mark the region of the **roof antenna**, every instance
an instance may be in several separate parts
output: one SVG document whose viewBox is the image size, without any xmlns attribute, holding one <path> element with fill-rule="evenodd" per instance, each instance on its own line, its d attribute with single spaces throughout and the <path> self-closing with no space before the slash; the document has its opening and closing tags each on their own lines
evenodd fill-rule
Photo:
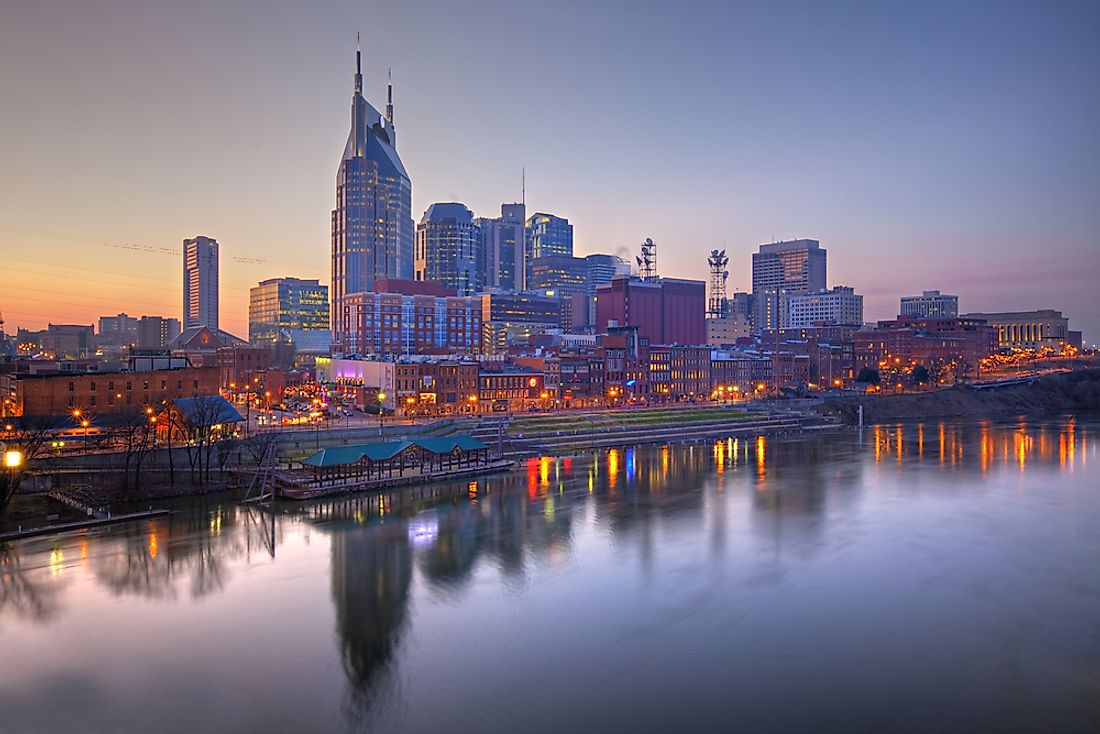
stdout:
<svg viewBox="0 0 1100 734">
<path fill-rule="evenodd" d="M 388 68 L 388 75 L 387 98 L 386 114 L 386 118 L 392 127 L 393 121 L 392 83 L 392 68 Z"/>
<path fill-rule="evenodd" d="M 525 166 L 521 170 L 521 201 L 526 211 L 525 204 Z"/>
</svg>

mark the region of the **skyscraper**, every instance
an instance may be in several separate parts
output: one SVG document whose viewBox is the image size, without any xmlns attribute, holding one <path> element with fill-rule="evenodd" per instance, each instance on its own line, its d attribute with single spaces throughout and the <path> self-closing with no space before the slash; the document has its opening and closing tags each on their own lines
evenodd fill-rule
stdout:
<svg viewBox="0 0 1100 734">
<path fill-rule="evenodd" d="M 183 306 L 184 328 L 204 326 L 214 329 L 219 328 L 219 246 L 216 240 L 205 236 L 183 240 L 184 259 L 183 280 Z"/>
<path fill-rule="evenodd" d="M 759 252 L 752 255 L 752 273 L 754 312 L 753 325 L 755 332 L 761 333 L 766 329 L 782 328 L 789 325 L 789 296 L 826 290 L 826 250 L 820 248 L 818 240 L 801 239 L 760 245 Z"/>
<path fill-rule="evenodd" d="M 525 224 L 525 203 L 514 203 L 501 205 L 501 217 L 493 218 L 482 217 L 475 220 L 479 228 L 481 243 L 481 280 L 483 287 L 492 287 L 510 290 L 525 290 L 525 249 L 526 245 Z"/>
<path fill-rule="evenodd" d="M 281 331 L 291 332 L 304 331 L 328 331 L 330 327 L 330 316 L 327 286 L 321 285 L 318 280 L 306 280 L 289 277 L 266 279 L 250 289 L 249 310 L 249 340 L 253 345 L 275 342 Z"/>
<path fill-rule="evenodd" d="M 569 223 L 568 219 L 545 213 L 535 213 L 526 221 L 526 247 L 525 260 L 527 264 L 526 273 L 530 275 L 530 262 L 534 259 L 552 255 L 573 256 L 573 226 Z"/>
<path fill-rule="evenodd" d="M 375 278 L 412 278 L 414 269 L 413 224 L 411 212 L 411 180 L 396 150 L 396 136 L 393 119 L 392 84 L 388 87 L 388 101 L 384 117 L 363 98 L 362 91 L 361 54 L 357 49 L 351 127 L 337 175 L 336 186 L 336 206 L 331 215 L 332 255 L 332 325 L 334 342 L 341 343 L 344 336 L 338 332 L 341 320 L 335 317 L 342 307 L 343 298 L 349 294 L 372 291 Z"/>
<path fill-rule="evenodd" d="M 462 203 L 447 202 L 434 204 L 429 207 L 417 225 L 415 249 L 416 263 L 415 273 L 417 281 L 438 281 L 448 288 L 452 288 L 461 296 L 476 294 L 481 291 L 481 272 L 480 236 L 471 211 Z"/>
</svg>

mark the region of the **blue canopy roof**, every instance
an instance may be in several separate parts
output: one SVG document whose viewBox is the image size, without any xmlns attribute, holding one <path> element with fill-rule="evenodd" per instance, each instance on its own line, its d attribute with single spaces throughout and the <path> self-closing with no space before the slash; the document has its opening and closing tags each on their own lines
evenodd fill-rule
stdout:
<svg viewBox="0 0 1100 734">
<path fill-rule="evenodd" d="M 213 395 L 188 398 L 180 398 L 173 401 L 175 408 L 192 424 L 203 423 L 207 425 L 242 422 L 244 418 L 233 405 L 220 395 Z"/>
<path fill-rule="evenodd" d="M 487 445 L 475 438 L 466 434 L 446 437 L 427 437 L 410 440 L 389 441 L 350 446 L 326 448 L 305 459 L 301 463 L 306 466 L 319 467 L 339 466 L 357 463 L 365 458 L 371 461 L 382 461 L 394 458 L 410 447 L 415 446 L 437 455 L 452 453 L 457 449 L 462 452 L 487 449 Z"/>
</svg>

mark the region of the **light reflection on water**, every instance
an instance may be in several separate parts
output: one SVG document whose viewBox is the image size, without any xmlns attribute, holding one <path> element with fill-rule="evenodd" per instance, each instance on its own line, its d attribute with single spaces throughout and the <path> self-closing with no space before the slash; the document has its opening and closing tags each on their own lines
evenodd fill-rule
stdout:
<svg viewBox="0 0 1100 734">
<path fill-rule="evenodd" d="M 273 513 L 253 507 L 196 500 L 189 512 L 92 531 L 0 546 L 0 722 L 14 730 L 210 731 L 273 730 L 489 731 L 695 728 L 818 731 L 823 722 L 843 722 L 850 730 L 1025 731 L 1083 727 L 1100 713 L 1100 542 L 1100 496 L 1085 473 L 1097 424 L 1070 420 L 886 425 L 828 436 L 728 438 L 708 444 L 612 449 L 567 458 L 532 458 L 507 475 L 433 486 L 431 497 L 351 498 L 281 506 Z"/>
</svg>

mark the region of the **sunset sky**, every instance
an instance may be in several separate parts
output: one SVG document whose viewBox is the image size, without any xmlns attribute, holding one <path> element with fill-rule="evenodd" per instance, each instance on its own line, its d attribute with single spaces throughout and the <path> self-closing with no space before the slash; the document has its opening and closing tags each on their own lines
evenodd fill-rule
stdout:
<svg viewBox="0 0 1100 734">
<path fill-rule="evenodd" d="M 181 315 L 181 240 L 203 233 L 221 242 L 221 327 L 247 337 L 247 290 L 273 275 L 329 279 L 329 220 L 338 161 L 348 132 L 356 31 L 363 33 L 365 94 L 381 108 L 388 66 L 393 68 L 398 146 L 412 178 L 414 219 L 433 202 L 458 200 L 487 217 L 520 196 L 521 169 L 526 166 L 528 209 L 566 216 L 575 224 L 576 253 L 635 252 L 645 236 L 656 240 L 661 274 L 704 279 L 709 249 L 725 247 L 730 255 L 731 287 L 750 288 L 750 252 L 772 239 L 815 237 L 829 252 L 829 284 L 847 284 L 864 294 L 867 320 L 896 315 L 898 297 L 933 288 L 959 295 L 961 311 L 1062 309 L 1090 343 L 1100 336 L 1100 2 L 1015 3 L 789 2 L 410 2 L 382 3 L 64 2 L 13 0 L 0 13 L 0 305 L 8 331 L 54 323 L 92 323 L 100 314 Z"/>
</svg>

